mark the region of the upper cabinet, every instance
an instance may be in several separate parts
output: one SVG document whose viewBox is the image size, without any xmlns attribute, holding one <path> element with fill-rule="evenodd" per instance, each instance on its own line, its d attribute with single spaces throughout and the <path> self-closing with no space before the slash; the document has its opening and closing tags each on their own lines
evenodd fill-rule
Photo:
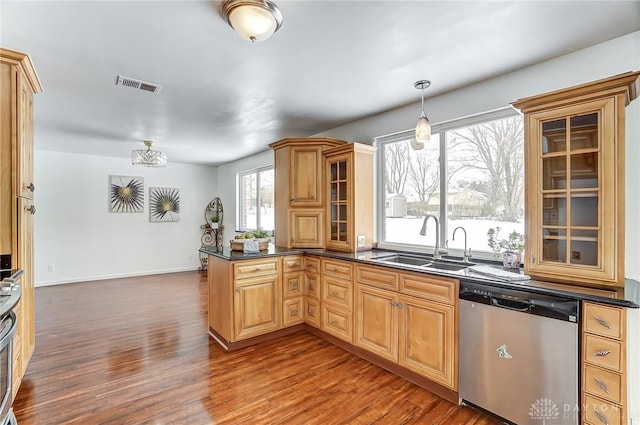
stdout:
<svg viewBox="0 0 640 425">
<path fill-rule="evenodd" d="M 516 101 L 512 105 L 524 112 L 525 126 L 525 196 L 526 250 L 525 273 L 543 279 L 593 285 L 624 286 L 624 217 L 625 107 L 637 96 L 639 72 L 630 72 L 594 82 Z"/>
<path fill-rule="evenodd" d="M 269 145 L 274 150 L 275 160 L 275 237 L 277 245 L 294 248 L 324 248 L 324 164 L 323 151 L 333 147 L 345 145 L 347 142 L 326 138 L 287 138 Z"/>
<path fill-rule="evenodd" d="M 326 191 L 326 248 L 332 250 L 352 252 L 371 248 L 373 241 L 373 155 L 376 149 L 371 146 L 357 143 L 350 144 L 325 151 L 327 180 Z"/>
</svg>

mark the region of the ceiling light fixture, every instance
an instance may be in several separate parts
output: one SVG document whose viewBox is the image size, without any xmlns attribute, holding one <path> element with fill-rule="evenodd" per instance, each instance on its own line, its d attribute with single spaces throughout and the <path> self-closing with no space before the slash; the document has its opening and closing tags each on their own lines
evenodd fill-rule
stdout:
<svg viewBox="0 0 640 425">
<path fill-rule="evenodd" d="M 428 80 L 419 80 L 414 83 L 414 88 L 421 90 L 422 107 L 420 116 L 415 129 L 415 139 L 411 140 L 411 145 L 414 150 L 424 149 L 425 143 L 429 142 L 431 135 L 431 127 L 430 122 L 424 110 L 424 89 L 429 88 L 432 83 Z"/>
<path fill-rule="evenodd" d="M 266 40 L 274 34 L 281 26 L 283 21 L 283 17 L 277 6 L 272 2 L 268 0 L 226 0 L 222 6 L 222 13 L 224 18 L 230 26 L 244 38 L 253 42 Z"/>
<path fill-rule="evenodd" d="M 153 141 L 143 141 L 143 142 L 147 148 L 146 150 L 133 150 L 131 160 L 133 165 L 140 165 L 150 167 L 163 167 L 167 165 L 167 157 L 164 153 L 159 151 L 155 151 L 151 149 L 154 143 Z"/>
</svg>

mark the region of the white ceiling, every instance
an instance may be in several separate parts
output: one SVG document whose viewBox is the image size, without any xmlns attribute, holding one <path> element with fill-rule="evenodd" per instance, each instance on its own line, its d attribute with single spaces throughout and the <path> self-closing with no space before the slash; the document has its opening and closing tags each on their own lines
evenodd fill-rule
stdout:
<svg viewBox="0 0 640 425">
<path fill-rule="evenodd" d="M 171 161 L 219 165 L 266 149 L 267 144 L 284 137 L 305 136 L 420 100 L 420 93 L 412 85 L 418 79 L 430 79 L 433 85 L 424 94 L 429 97 L 640 30 L 640 1 L 276 1 L 284 16 L 284 26 L 270 39 L 254 45 L 238 37 L 220 16 L 221 1 L 0 1 L 0 45 L 30 53 L 45 90 L 36 97 L 36 149 L 128 157 L 132 149 L 144 148 L 140 140 L 155 139 L 157 149 L 165 151 Z M 155 94 L 114 85 L 118 74 L 163 85 L 161 92 Z"/>
</svg>

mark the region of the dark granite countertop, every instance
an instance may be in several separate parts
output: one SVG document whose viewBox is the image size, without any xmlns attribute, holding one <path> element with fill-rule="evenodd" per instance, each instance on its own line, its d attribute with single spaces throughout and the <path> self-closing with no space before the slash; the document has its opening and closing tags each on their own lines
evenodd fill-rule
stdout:
<svg viewBox="0 0 640 425">
<path fill-rule="evenodd" d="M 375 258 L 398 253 L 397 251 L 383 250 L 376 249 L 354 253 L 345 253 L 320 249 L 296 249 L 274 246 L 270 244 L 269 249 L 258 253 L 245 253 L 238 251 L 231 251 L 228 247 L 220 249 L 202 247 L 201 252 L 228 260 L 241 260 L 277 256 L 303 254 L 314 255 L 392 268 L 405 271 L 411 271 L 456 278 L 462 281 L 479 283 L 499 287 L 521 290 L 534 293 L 561 296 L 573 299 L 597 302 L 621 307 L 640 308 L 640 282 L 629 279 L 625 280 L 625 289 L 605 288 L 601 289 L 542 281 L 534 279 L 514 282 L 509 282 L 478 274 L 468 269 L 457 271 L 449 271 L 433 269 L 426 269 L 422 267 L 395 263 L 381 262 Z M 485 262 L 480 263 L 491 265 L 501 269 L 499 263 Z"/>
</svg>

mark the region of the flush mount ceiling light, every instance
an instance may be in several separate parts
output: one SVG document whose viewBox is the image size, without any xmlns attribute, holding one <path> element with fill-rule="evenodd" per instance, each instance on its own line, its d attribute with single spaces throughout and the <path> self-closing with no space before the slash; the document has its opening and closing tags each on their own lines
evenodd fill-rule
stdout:
<svg viewBox="0 0 640 425">
<path fill-rule="evenodd" d="M 230 26 L 244 38 L 253 42 L 266 40 L 281 27 L 283 21 L 283 17 L 277 6 L 272 2 L 268 0 L 226 0 L 222 6 L 222 13 L 224 18 Z"/>
<path fill-rule="evenodd" d="M 133 150 L 131 160 L 133 165 L 140 165 L 150 167 L 163 167 L 167 165 L 167 158 L 164 153 L 159 151 L 155 151 L 151 149 L 153 145 L 153 141 L 143 141 L 143 142 L 147 148 L 146 150 Z"/>
<path fill-rule="evenodd" d="M 424 148 L 425 144 L 430 140 L 431 134 L 431 127 L 430 122 L 424 110 L 424 89 L 429 88 L 432 83 L 428 80 L 419 80 L 414 83 L 414 88 L 421 90 L 422 108 L 415 130 L 415 139 L 411 140 L 411 145 L 414 150 L 419 150 Z"/>
</svg>

